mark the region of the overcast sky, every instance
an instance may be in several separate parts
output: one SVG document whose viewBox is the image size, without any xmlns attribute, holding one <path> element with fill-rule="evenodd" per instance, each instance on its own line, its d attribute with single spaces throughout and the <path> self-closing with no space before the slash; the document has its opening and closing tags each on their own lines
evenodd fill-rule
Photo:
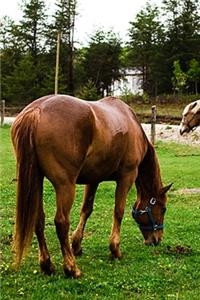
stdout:
<svg viewBox="0 0 200 300">
<path fill-rule="evenodd" d="M 129 27 L 129 22 L 133 20 L 137 13 L 145 6 L 146 0 L 77 0 L 78 6 L 77 10 L 79 14 L 76 20 L 76 27 L 75 38 L 81 42 L 85 44 L 89 40 L 89 36 L 93 33 L 100 28 L 107 30 L 113 29 L 114 32 L 119 34 L 120 37 L 124 40 L 126 40 L 127 31 Z M 19 20 L 21 17 L 21 10 L 19 4 L 23 1 L 15 0 L 2 0 L 1 2 L 0 15 L 1 18 L 4 15 L 9 15 L 12 19 Z M 45 0 L 50 13 L 52 10 L 53 12 L 54 0 Z M 154 0 L 150 2 L 159 5 L 162 3 L 162 0 Z"/>
</svg>

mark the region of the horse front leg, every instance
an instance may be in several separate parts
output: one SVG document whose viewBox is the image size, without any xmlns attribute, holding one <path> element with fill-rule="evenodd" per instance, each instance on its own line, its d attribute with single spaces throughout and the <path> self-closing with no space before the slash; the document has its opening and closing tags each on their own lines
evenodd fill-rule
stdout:
<svg viewBox="0 0 200 300">
<path fill-rule="evenodd" d="M 135 177 L 132 173 L 129 175 L 124 177 L 117 181 L 117 185 L 115 195 L 115 204 L 113 216 L 113 221 L 110 239 L 110 245 L 111 257 L 114 258 L 121 258 L 120 243 L 120 234 L 121 224 L 124 213 L 127 195 L 134 181 Z"/>
<path fill-rule="evenodd" d="M 70 223 L 69 218 L 70 212 L 75 194 L 75 184 L 68 183 L 64 185 L 63 184 L 56 187 L 56 192 L 57 210 L 55 218 L 55 222 L 57 235 L 59 239 L 62 253 L 64 259 L 63 268 L 64 266 L 64 271 L 67 276 L 73 276 L 71 277 L 77 278 L 81 276 L 81 273 L 79 269 L 76 265 L 75 258 L 72 252 L 72 251 L 69 240 L 69 231 Z"/>
<path fill-rule="evenodd" d="M 98 184 L 94 184 L 96 185 L 86 185 L 85 187 L 83 201 L 80 214 L 80 218 L 79 223 L 75 231 L 73 232 L 72 237 L 72 246 L 74 254 L 75 255 L 81 255 L 82 253 L 81 240 L 82 242 L 84 230 L 87 220 L 91 214 L 93 209 L 93 205 L 96 191 L 98 186 Z"/>
</svg>

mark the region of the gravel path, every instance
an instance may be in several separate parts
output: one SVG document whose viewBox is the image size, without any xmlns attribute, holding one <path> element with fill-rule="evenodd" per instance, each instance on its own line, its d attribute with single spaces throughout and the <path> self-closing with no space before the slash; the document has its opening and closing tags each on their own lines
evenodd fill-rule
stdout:
<svg viewBox="0 0 200 300">
<path fill-rule="evenodd" d="M 188 133 L 190 134 L 184 134 L 182 137 L 179 133 L 179 126 L 177 125 L 157 124 L 156 125 L 156 140 L 168 141 L 172 141 L 180 143 L 189 144 L 193 144 L 200 145 L 200 125 L 195 131 Z M 142 124 L 143 129 L 144 127 L 145 132 L 150 139 L 150 128 L 151 128 L 150 124 Z M 10 124 L 14 121 L 14 117 L 6 117 L 4 121 L 5 124 Z"/>
<path fill-rule="evenodd" d="M 180 143 L 189 144 L 193 144 L 200 145 L 200 127 L 196 128 L 194 131 L 187 134 L 185 134 L 181 136 L 179 133 L 179 126 L 177 125 L 157 124 L 156 125 L 156 140 L 168 141 L 172 141 Z M 150 139 L 150 130 L 151 126 L 148 124 L 142 124 L 143 128 L 144 128 L 145 132 Z"/>
</svg>

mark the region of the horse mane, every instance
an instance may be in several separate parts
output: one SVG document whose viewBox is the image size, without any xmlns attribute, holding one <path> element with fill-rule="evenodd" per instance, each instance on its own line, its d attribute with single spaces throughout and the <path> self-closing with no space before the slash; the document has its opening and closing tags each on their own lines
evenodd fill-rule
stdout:
<svg viewBox="0 0 200 300">
<path fill-rule="evenodd" d="M 162 186 L 162 182 L 161 180 L 160 169 L 158 160 L 154 147 L 148 140 L 146 136 L 147 144 L 147 151 L 143 159 L 138 168 L 138 175 L 135 183 L 138 193 L 144 196 L 150 197 L 155 196 L 157 195 L 159 191 Z"/>
</svg>

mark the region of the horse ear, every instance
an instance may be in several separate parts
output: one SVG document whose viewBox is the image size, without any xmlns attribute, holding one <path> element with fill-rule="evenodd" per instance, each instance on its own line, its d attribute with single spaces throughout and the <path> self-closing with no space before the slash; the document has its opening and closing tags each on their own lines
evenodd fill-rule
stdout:
<svg viewBox="0 0 200 300">
<path fill-rule="evenodd" d="M 173 184 L 173 183 L 170 184 L 162 188 L 160 192 L 160 195 L 166 194 Z"/>
<path fill-rule="evenodd" d="M 190 107 L 190 110 L 193 110 L 197 104 L 197 102 L 195 102 L 193 103 L 192 104 Z"/>
</svg>

